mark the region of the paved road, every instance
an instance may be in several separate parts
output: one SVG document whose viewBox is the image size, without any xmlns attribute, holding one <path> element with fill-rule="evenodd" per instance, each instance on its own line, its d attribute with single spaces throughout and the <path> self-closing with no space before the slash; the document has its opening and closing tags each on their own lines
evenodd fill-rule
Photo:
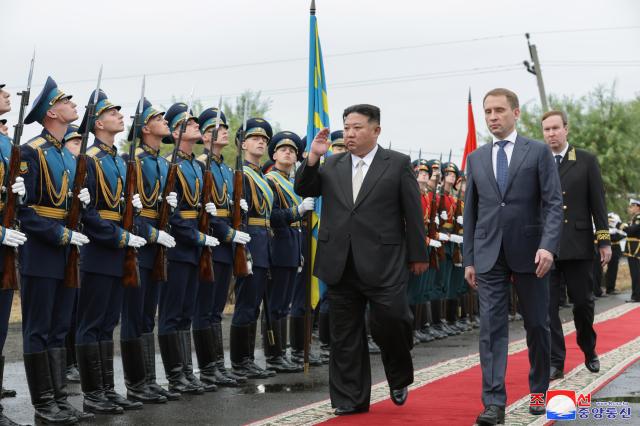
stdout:
<svg viewBox="0 0 640 426">
<path fill-rule="evenodd" d="M 129 425 L 239 425 L 264 418 L 314 402 L 328 398 L 328 368 L 324 366 L 311 369 L 310 375 L 296 374 L 281 375 L 264 381 L 257 381 L 240 388 L 222 388 L 218 392 L 197 396 L 186 396 L 181 402 L 172 402 L 162 405 L 146 406 L 143 410 L 131 412 L 117 416 L 97 416 L 92 424 Z M 13 324 L 5 348 L 6 363 L 5 370 L 5 387 L 18 390 L 18 398 L 3 399 L 4 412 L 15 421 L 27 424 L 33 424 L 33 412 L 30 402 L 22 361 L 20 324 Z M 448 359 L 464 356 L 477 352 L 478 329 L 461 335 L 417 346 L 413 352 L 415 369 L 420 369 Z M 597 300 L 596 312 L 601 312 L 624 302 L 628 294 L 615 295 Z M 374 383 L 385 379 L 380 358 L 372 355 L 372 371 Z M 120 357 L 116 353 L 115 366 L 116 388 L 124 393 L 124 387 Z M 510 331 L 510 340 L 517 340 L 524 337 L 522 321 L 511 322 Z M 164 379 L 160 357 L 157 353 L 157 374 L 159 379 Z M 73 404 L 80 408 L 82 401 L 79 395 L 70 398 Z M 570 319 L 570 309 L 562 309 L 563 320 Z M 80 385 L 70 385 L 70 391 L 80 392 Z M 225 323 L 228 327 L 230 321 L 227 317 Z M 258 358 L 260 364 L 264 358 Z"/>
</svg>

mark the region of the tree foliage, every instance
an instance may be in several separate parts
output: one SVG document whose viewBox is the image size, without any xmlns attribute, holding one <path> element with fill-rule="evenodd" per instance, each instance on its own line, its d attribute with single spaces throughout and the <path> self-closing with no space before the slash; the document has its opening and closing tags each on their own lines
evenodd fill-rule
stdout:
<svg viewBox="0 0 640 426">
<path fill-rule="evenodd" d="M 600 86 L 588 94 L 579 98 L 550 96 L 550 109 L 565 111 L 569 118 L 569 142 L 577 147 L 585 149 L 596 155 L 600 163 L 605 189 L 608 209 L 624 216 L 629 196 L 640 192 L 640 99 L 640 95 L 627 102 L 616 97 L 615 84 L 610 87 Z M 519 132 L 539 140 L 543 140 L 540 122 L 542 111 L 539 106 L 523 106 L 519 123 Z"/>
</svg>

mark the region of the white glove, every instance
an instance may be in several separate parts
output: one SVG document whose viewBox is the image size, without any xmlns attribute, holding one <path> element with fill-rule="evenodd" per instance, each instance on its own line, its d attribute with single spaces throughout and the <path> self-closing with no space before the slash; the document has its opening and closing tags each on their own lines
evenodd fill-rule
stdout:
<svg viewBox="0 0 640 426">
<path fill-rule="evenodd" d="M 459 216 L 456 218 L 456 222 L 461 226 L 463 226 L 463 216 Z"/>
<path fill-rule="evenodd" d="M 80 247 L 90 242 L 90 241 L 87 236 L 81 233 L 76 231 L 72 231 L 71 234 L 70 244 L 76 245 L 76 246 Z"/>
<path fill-rule="evenodd" d="M 207 235 L 205 235 L 205 245 L 210 247 L 214 247 L 219 245 L 220 244 L 218 239 L 214 237 Z"/>
<path fill-rule="evenodd" d="M 212 216 L 216 217 L 217 210 L 215 204 L 212 202 L 210 202 L 205 205 L 205 211 Z"/>
<path fill-rule="evenodd" d="M 87 188 L 82 188 L 79 192 L 77 197 L 85 208 L 90 204 L 91 198 L 91 197 Z"/>
<path fill-rule="evenodd" d="M 440 225 L 440 221 L 437 215 L 436 214 L 435 219 L 436 226 L 439 226 Z"/>
<path fill-rule="evenodd" d="M 168 248 L 172 248 L 175 247 L 176 243 L 174 237 L 169 234 L 165 231 L 159 230 L 157 241 L 157 243 L 163 246 Z"/>
<path fill-rule="evenodd" d="M 144 246 L 147 242 L 144 238 L 137 236 L 133 234 L 129 234 L 129 238 L 127 244 L 130 247 L 138 248 Z"/>
<path fill-rule="evenodd" d="M 247 262 L 247 266 L 248 274 L 251 275 L 253 274 L 252 266 L 252 262 L 248 260 Z"/>
<path fill-rule="evenodd" d="M 245 213 L 248 212 L 248 205 L 246 200 L 244 199 L 240 199 L 240 203 L 239 201 L 240 207 Z"/>
<path fill-rule="evenodd" d="M 16 177 L 15 182 L 11 187 L 12 193 L 17 194 L 21 197 L 23 197 L 26 193 L 26 188 L 24 183 L 24 179 L 20 176 Z"/>
<path fill-rule="evenodd" d="M 1 243 L 4 245 L 11 247 L 17 247 L 24 244 L 27 239 L 26 235 L 20 231 L 7 228 L 5 228 L 5 232 L 4 237 Z"/>
<path fill-rule="evenodd" d="M 616 228 L 609 228 L 609 231 L 610 235 L 613 235 L 618 233 L 620 231 Z"/>
<path fill-rule="evenodd" d="M 440 248 L 442 245 L 443 244 L 439 241 L 434 239 L 431 239 L 429 242 L 429 246 L 435 248 Z"/>
<path fill-rule="evenodd" d="M 438 240 L 442 242 L 445 242 L 450 240 L 450 236 L 445 233 L 439 232 L 438 235 Z"/>
<path fill-rule="evenodd" d="M 609 216 L 609 222 L 612 222 L 614 227 L 621 223 L 621 219 L 619 215 L 615 213 L 610 213 Z"/>
<path fill-rule="evenodd" d="M 618 234 L 624 237 L 627 237 L 627 233 L 625 231 L 619 230 L 618 229 Z"/>
<path fill-rule="evenodd" d="M 449 240 L 454 243 L 460 244 L 463 243 L 463 237 L 459 235 L 453 234 L 452 233 L 449 237 Z"/>
<path fill-rule="evenodd" d="M 176 208 L 178 203 L 177 200 L 177 193 L 175 192 L 170 192 L 167 196 L 165 200 L 169 205 L 170 207 L 175 209 Z M 159 197 L 159 200 L 161 200 L 161 197 Z"/>
<path fill-rule="evenodd" d="M 301 204 L 297 207 L 298 209 L 299 214 L 302 215 L 307 212 L 310 211 L 314 210 L 315 206 L 315 201 L 313 198 L 309 197 L 308 198 L 304 198 Z"/>
<path fill-rule="evenodd" d="M 235 231 L 235 235 L 233 238 L 233 242 L 236 243 L 242 244 L 246 244 L 250 242 L 251 238 L 249 234 L 238 230 Z"/>
<path fill-rule="evenodd" d="M 139 194 L 134 194 L 132 198 L 132 205 L 135 209 L 140 210 L 144 209 L 143 208 L 142 202 L 141 202 Z"/>
<path fill-rule="evenodd" d="M 448 220 L 448 216 L 446 212 L 447 211 L 442 211 L 440 215 L 440 216 L 443 221 L 447 221 Z"/>
</svg>

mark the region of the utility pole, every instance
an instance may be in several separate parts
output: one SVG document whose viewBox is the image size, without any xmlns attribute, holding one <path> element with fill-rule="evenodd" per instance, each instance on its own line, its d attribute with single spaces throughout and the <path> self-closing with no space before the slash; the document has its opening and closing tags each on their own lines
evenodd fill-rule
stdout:
<svg viewBox="0 0 640 426">
<path fill-rule="evenodd" d="M 525 34 L 526 37 L 530 54 L 531 60 L 534 64 L 531 64 L 526 60 L 523 61 L 527 71 L 536 76 L 543 112 L 545 112 L 549 110 L 542 74 L 542 72 L 540 64 L 536 46 L 530 43 L 530 33 Z"/>
</svg>

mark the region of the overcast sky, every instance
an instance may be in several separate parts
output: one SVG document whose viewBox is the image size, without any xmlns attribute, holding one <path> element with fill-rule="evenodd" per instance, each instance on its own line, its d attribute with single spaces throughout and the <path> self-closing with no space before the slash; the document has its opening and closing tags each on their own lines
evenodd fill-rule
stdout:
<svg viewBox="0 0 640 426">
<path fill-rule="evenodd" d="M 486 133 L 480 100 L 486 91 L 501 86 L 515 90 L 522 103 L 539 103 L 535 77 L 525 71 L 522 61 L 530 58 L 524 33 L 529 32 L 539 51 L 547 94 L 582 96 L 599 84 L 610 85 L 616 80 L 618 97 L 629 99 L 640 94 L 640 2 L 633 0 L 529 1 L 497 0 L 459 1 L 431 1 L 317 0 L 317 14 L 323 51 L 332 129 L 341 129 L 341 111 L 353 103 L 374 103 L 382 108 L 381 144 L 415 155 L 420 147 L 430 158 L 453 149 L 454 159 L 461 159 L 466 133 L 466 104 L 469 87 L 472 92 L 477 129 Z M 3 1 L 0 31 L 1 67 L 0 82 L 5 82 L 13 95 L 25 85 L 30 56 L 35 45 L 37 54 L 32 102 L 50 74 L 66 93 L 74 94 L 81 115 L 95 81 L 100 64 L 104 65 L 103 88 L 113 102 L 121 104 L 126 117 L 132 114 L 138 99 L 142 73 L 147 75 L 147 97 L 155 104 L 169 104 L 171 97 L 186 98 L 194 85 L 196 98 L 215 107 L 219 96 L 234 97 L 246 89 L 259 90 L 273 101 L 268 117 L 285 129 L 301 133 L 306 132 L 309 0 L 155 1 L 138 0 L 99 2 L 83 0 L 45 1 Z M 12 97 L 13 111 L 3 117 L 15 124 L 19 99 Z M 40 132 L 39 124 L 25 127 L 24 140 Z"/>
</svg>

